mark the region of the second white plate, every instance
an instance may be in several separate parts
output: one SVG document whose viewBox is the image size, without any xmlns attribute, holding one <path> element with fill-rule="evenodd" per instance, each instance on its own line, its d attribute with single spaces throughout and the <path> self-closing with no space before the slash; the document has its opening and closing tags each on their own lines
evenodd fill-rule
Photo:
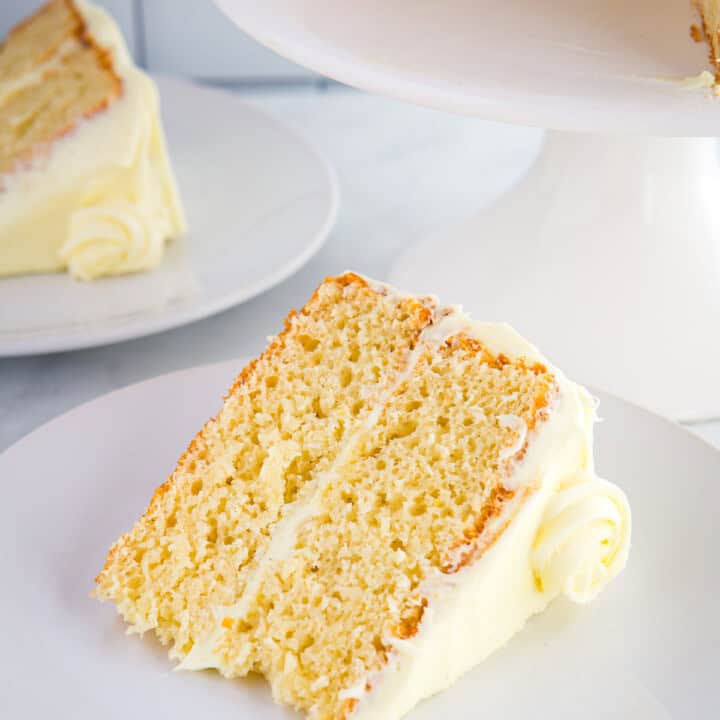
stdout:
<svg viewBox="0 0 720 720">
<path fill-rule="evenodd" d="M 172 160 L 188 218 L 189 234 L 170 244 L 161 266 L 154 272 L 104 279 L 91 283 L 79 283 L 63 273 L 0 278 L 0 356 L 32 354 L 83 348 L 120 341 L 172 328 L 211 315 L 244 301 L 277 284 L 299 269 L 322 245 L 335 221 L 339 194 L 334 172 L 318 153 L 281 122 L 231 93 L 169 78 L 156 78 L 161 97 L 162 112 Z"/>
<path fill-rule="evenodd" d="M 218 409 L 220 397 L 244 363 L 237 361 L 167 375 L 102 397 L 55 420 L 26 437 L 0 457 L 3 498 L 0 508 L 0 553 L 3 571 L 0 616 L 5 619 L 0 667 L 0 717 L 38 720 L 57 715 L 58 709 L 78 720 L 171 717 L 177 720 L 222 719 L 289 720 L 298 716 L 273 704 L 266 684 L 251 680 L 228 681 L 213 672 L 193 673 L 173 672 L 165 652 L 152 637 L 128 637 L 114 609 L 87 596 L 112 541 L 132 524 L 202 423 Z M 554 720 L 655 720 L 716 718 L 719 705 L 720 639 L 717 509 L 720 504 L 720 453 L 682 428 L 613 397 L 601 396 L 601 412 L 606 421 L 597 427 L 598 471 L 624 487 L 633 509 L 633 546 L 628 567 L 589 607 L 578 607 L 559 600 L 537 617 L 504 648 L 448 690 L 413 710 L 407 720 L 476 719 L 480 713 L 509 720 L 550 717 Z"/>
</svg>

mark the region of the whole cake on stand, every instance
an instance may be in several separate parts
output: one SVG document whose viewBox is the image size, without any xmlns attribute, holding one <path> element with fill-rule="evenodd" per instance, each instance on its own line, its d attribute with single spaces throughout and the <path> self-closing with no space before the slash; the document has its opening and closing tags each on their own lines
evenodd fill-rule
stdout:
<svg viewBox="0 0 720 720">
<path fill-rule="evenodd" d="M 720 362 L 720 335 L 710 330 L 720 323 L 719 217 L 716 199 L 720 176 L 713 137 L 720 126 L 720 102 L 707 82 L 708 45 L 692 40 L 690 28 L 703 26 L 698 9 L 684 0 L 676 0 L 659 11 L 652 1 L 591 3 L 580 0 L 545 0 L 537 3 L 472 0 L 337 3 L 270 1 L 260 6 L 247 0 L 217 0 L 229 16 L 247 32 L 279 53 L 343 82 L 418 104 L 505 121 L 552 128 L 540 158 L 525 179 L 495 205 L 461 225 L 408 250 L 396 265 L 389 279 L 418 293 L 431 289 L 446 297 L 460 299 L 475 315 L 509 322 L 541 343 L 550 357 L 581 379 L 683 420 L 720 415 L 720 384 L 714 379 Z"/>
</svg>

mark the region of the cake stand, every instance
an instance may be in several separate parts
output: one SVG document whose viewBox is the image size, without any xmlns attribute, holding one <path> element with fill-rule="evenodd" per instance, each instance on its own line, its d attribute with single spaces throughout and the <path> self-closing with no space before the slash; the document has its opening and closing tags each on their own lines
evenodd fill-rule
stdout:
<svg viewBox="0 0 720 720">
<path fill-rule="evenodd" d="M 697 18 L 689 0 L 672 0 L 660 6 L 653 0 L 591 2 L 584 0 L 378 0 L 323 2 L 319 0 L 216 0 L 221 8 L 246 32 L 283 55 L 342 82 L 407 101 L 454 112 L 550 128 L 542 153 L 526 177 L 493 207 L 408 249 L 393 267 L 389 281 L 418 292 L 435 292 L 445 301 L 461 302 L 477 318 L 509 321 L 571 375 L 673 417 L 688 420 L 720 416 L 720 170 L 713 136 L 720 132 L 720 100 L 708 88 L 689 88 L 684 80 L 707 66 L 707 46 L 693 42 L 688 31 Z"/>
<path fill-rule="evenodd" d="M 166 650 L 150 634 L 129 636 L 114 607 L 90 598 L 89 590 L 112 540 L 127 530 L 194 433 L 218 408 L 218 400 L 246 361 L 236 360 L 166 375 L 105 395 L 50 421 L 0 455 L 0 477 L 5 481 L 0 509 L 0 544 L 5 592 L 0 593 L 5 651 L 0 656 L 0 717 L 10 720 L 117 720 L 159 718 L 178 720 L 301 720 L 301 715 L 274 705 L 269 688 L 256 677 L 228 681 L 215 672 L 171 672 Z M 610 395 L 600 395 L 608 421 L 596 429 L 598 471 L 624 487 L 633 510 L 633 544 L 627 569 L 589 606 L 577 607 L 560 598 L 498 652 L 448 690 L 418 706 L 405 720 L 476 720 L 485 716 L 510 720 L 717 720 L 720 692 L 717 680 L 720 619 L 717 610 L 720 580 L 717 568 L 717 507 L 720 503 L 720 453 L 689 432 Z M 50 672 L 35 673 L 39 651 L 53 665 Z M 678 496 L 678 478 L 682 479 L 682 500 Z"/>
</svg>

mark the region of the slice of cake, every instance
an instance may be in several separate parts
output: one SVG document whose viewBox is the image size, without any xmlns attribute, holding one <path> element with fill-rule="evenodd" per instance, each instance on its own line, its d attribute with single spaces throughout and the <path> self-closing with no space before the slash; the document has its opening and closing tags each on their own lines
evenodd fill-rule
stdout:
<svg viewBox="0 0 720 720">
<path fill-rule="evenodd" d="M 160 262 L 166 241 L 184 230 L 183 214 L 165 148 L 156 90 L 150 78 L 133 65 L 115 22 L 103 10 L 81 0 L 52 0 L 13 30 L 0 47 L 0 275 L 67 270 L 80 279 L 151 269 Z"/>
<path fill-rule="evenodd" d="M 433 298 L 414 298 L 351 273 L 325 281 L 301 312 L 289 314 L 284 331 L 238 376 L 217 416 L 200 431 L 136 525 L 114 545 L 96 582 L 96 597 L 113 601 L 133 632 L 154 631 L 183 669 L 216 668 L 229 678 L 259 672 L 267 678 L 276 701 L 301 710 L 311 719 L 399 718 L 421 699 L 444 688 L 500 646 L 560 593 L 581 604 L 592 599 L 625 564 L 630 538 L 630 512 L 622 491 L 594 474 L 592 436 L 595 407 L 590 395 L 549 364 L 508 326 L 472 322 L 456 307 L 440 307 Z"/>
</svg>

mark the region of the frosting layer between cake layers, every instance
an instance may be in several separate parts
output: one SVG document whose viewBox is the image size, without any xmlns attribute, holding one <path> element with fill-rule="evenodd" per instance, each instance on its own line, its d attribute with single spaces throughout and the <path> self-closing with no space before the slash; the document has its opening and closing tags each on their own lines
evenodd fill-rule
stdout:
<svg viewBox="0 0 720 720">
<path fill-rule="evenodd" d="M 423 581 L 420 593 L 429 601 L 417 634 L 410 639 L 386 638 L 382 641 L 393 648 L 389 663 L 380 672 L 343 691 L 340 696 L 359 700 L 352 717 L 364 720 L 393 720 L 401 717 L 419 701 L 443 689 L 507 642 L 531 616 L 543 610 L 560 593 L 581 604 L 592 600 L 626 562 L 630 536 L 630 510 L 621 489 L 596 477 L 593 464 L 592 432 L 596 407 L 589 393 L 553 368 L 560 391 L 547 419 L 529 439 L 527 453 L 507 482 L 517 493 L 501 515 L 486 527 L 478 543 L 489 545 L 478 561 L 453 574 L 439 572 Z M 473 322 L 457 308 L 449 308 L 446 316 L 423 334 L 424 345 L 438 345 L 461 331 L 480 340 L 493 353 L 547 363 L 537 350 L 507 325 Z M 300 526 L 318 511 L 316 500 L 325 484 L 343 481 L 332 469 L 277 525 L 265 557 L 274 560 L 290 554 Z M 216 651 L 223 634 L 222 617 L 242 618 L 257 587 L 258 577 L 248 583 L 243 599 L 233 607 L 216 608 L 217 627 L 203 640 L 196 643 L 177 669 L 225 668 L 221 654 Z M 411 371 L 418 353 L 414 352 L 405 374 L 396 380 L 397 387 Z M 342 465 L 344 451 L 335 464 Z"/>
<path fill-rule="evenodd" d="M 184 231 L 185 220 L 168 158 L 160 120 L 157 91 L 151 79 L 133 65 L 120 32 L 112 18 L 102 10 L 87 2 L 75 2 L 97 44 L 111 52 L 115 70 L 122 80 L 122 94 L 105 108 L 82 121 L 66 135 L 54 141 L 49 154 L 1 178 L 0 201 L 0 275 L 67 270 L 77 278 L 88 280 L 98 277 L 151 269 L 160 263 L 166 241 Z M 15 88 L 39 82 L 59 59 L 55 58 L 13 81 Z M 0 97 L 14 89 L 0 86 Z"/>
</svg>

